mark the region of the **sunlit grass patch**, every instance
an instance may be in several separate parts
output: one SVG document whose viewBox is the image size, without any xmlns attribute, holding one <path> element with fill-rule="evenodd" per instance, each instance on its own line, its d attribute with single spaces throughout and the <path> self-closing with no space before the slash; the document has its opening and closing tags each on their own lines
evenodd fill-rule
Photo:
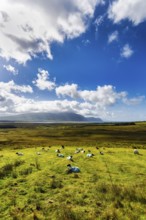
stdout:
<svg viewBox="0 0 146 220">
<path fill-rule="evenodd" d="M 94 146 L 79 146 L 85 149 L 85 153 L 81 153 L 75 154 L 76 146 L 66 146 L 62 150 L 60 145 L 52 146 L 49 150 L 48 146 L 41 146 L 21 149 L 23 156 L 19 156 L 15 153 L 20 150 L 16 149 L 2 150 L 3 157 L 0 162 L 1 171 L 7 174 L 1 178 L 0 185 L 0 195 L 2 199 L 0 202 L 0 215 L 1 219 L 49 219 L 53 220 L 64 219 L 79 219 L 83 220 L 106 219 L 128 219 L 142 219 L 145 214 L 146 193 L 145 184 L 146 179 L 145 160 L 146 153 L 144 149 L 140 151 L 142 155 L 134 155 L 132 149 L 118 148 L 106 148 L 102 145 L 98 151 Z M 69 163 L 80 168 L 81 172 L 79 173 L 66 174 L 67 164 Z M 64 155 L 64 158 L 57 157 L 55 151 L 58 147 Z M 96 155 L 92 158 L 87 158 L 86 154 L 89 149 Z M 73 154 L 73 161 L 68 161 L 66 157 Z M 104 151 L 104 155 L 100 155 L 99 150 Z M 36 154 L 40 151 L 40 155 Z"/>
</svg>

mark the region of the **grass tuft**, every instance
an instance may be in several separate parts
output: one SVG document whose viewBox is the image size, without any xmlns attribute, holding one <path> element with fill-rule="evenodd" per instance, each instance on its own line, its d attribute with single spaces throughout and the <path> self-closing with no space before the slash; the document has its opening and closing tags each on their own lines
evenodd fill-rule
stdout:
<svg viewBox="0 0 146 220">
<path fill-rule="evenodd" d="M 26 168 L 20 171 L 20 175 L 27 175 L 31 174 L 33 170 L 32 167 L 27 167 L 29 168 Z"/>
</svg>

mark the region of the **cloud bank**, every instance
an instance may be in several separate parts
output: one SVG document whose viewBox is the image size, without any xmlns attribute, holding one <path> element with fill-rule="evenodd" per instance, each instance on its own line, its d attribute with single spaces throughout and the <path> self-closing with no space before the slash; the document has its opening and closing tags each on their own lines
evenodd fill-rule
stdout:
<svg viewBox="0 0 146 220">
<path fill-rule="evenodd" d="M 54 42 L 63 43 L 66 38 L 69 39 L 75 38 L 79 36 L 87 30 L 90 18 L 92 18 L 96 7 L 99 4 L 103 4 L 103 0 L 76 0 L 72 1 L 64 0 L 36 0 L 38 1 L 32 0 L 1 0 L 0 19 L 0 56 L 6 59 L 6 60 L 13 59 L 20 63 L 25 63 L 33 57 L 37 56 L 38 53 L 44 53 L 49 59 L 53 59 L 53 56 L 51 52 L 51 44 Z"/>
<path fill-rule="evenodd" d="M 99 86 L 94 90 L 81 90 L 78 84 L 73 84 L 57 85 L 57 83 L 49 80 L 49 75 L 48 71 L 40 68 L 38 70 L 37 79 L 33 81 L 38 90 L 46 90 L 48 93 L 53 91 L 56 95 L 53 101 L 48 99 L 40 100 L 33 98 L 33 88 L 29 85 L 17 85 L 14 81 L 4 82 L 0 82 L 0 114 L 11 114 L 33 112 L 64 112 L 69 111 L 78 113 L 87 116 L 101 117 L 102 119 L 109 120 L 113 117 L 113 114 L 110 108 L 111 108 L 121 103 L 126 106 L 138 105 L 146 98 L 143 96 L 129 98 L 126 91 L 117 92 L 115 87 L 111 85 L 107 85 Z M 27 93 L 29 96 L 25 97 Z"/>
<path fill-rule="evenodd" d="M 118 99 L 121 99 L 126 97 L 126 93 L 124 92 L 117 93 L 114 87 L 110 85 L 98 86 L 96 90 L 78 90 L 78 85 L 76 84 L 67 85 L 69 84 L 66 85 L 57 87 L 56 90 L 56 94 L 59 96 L 68 97 L 66 96 L 76 99 L 80 99 L 85 101 L 86 102 L 95 103 L 102 107 L 109 106 L 115 104 Z"/>
</svg>

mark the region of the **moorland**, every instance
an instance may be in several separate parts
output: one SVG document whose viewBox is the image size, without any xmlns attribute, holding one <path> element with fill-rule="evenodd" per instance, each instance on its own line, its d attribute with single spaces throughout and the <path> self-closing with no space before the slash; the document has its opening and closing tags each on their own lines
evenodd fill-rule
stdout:
<svg viewBox="0 0 146 220">
<path fill-rule="evenodd" d="M 5 220 L 19 220 L 23 219 L 30 220 L 36 219 L 59 220 L 146 220 L 146 189 L 145 185 L 146 181 L 146 122 L 136 122 L 134 123 L 116 123 L 88 124 L 84 123 L 80 124 L 76 123 L 56 124 L 26 123 L 0 123 L 0 219 Z M 66 171 L 68 162 L 72 165 L 80 168 L 81 173 L 75 173 L 67 174 Z M 55 149 L 59 149 L 65 158 L 58 158 Z M 75 153 L 77 148 L 85 149 L 85 153 Z M 86 154 L 90 151 L 95 155 L 91 158 L 87 158 Z M 73 161 L 68 161 L 66 157 L 70 155 L 73 155 Z M 136 147 L 140 154 L 134 154 L 133 151 Z M 21 156 L 17 155 L 21 152 Z"/>
</svg>

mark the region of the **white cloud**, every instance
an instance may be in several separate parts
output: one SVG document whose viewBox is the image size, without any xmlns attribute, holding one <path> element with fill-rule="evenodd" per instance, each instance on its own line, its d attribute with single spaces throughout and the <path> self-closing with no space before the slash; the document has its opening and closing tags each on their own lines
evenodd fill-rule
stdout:
<svg viewBox="0 0 146 220">
<path fill-rule="evenodd" d="M 50 81 L 49 78 L 49 72 L 47 70 L 39 69 L 38 70 L 37 79 L 33 81 L 33 84 L 39 88 L 41 90 L 48 90 L 50 91 L 54 89 L 56 85 L 54 81 Z"/>
<path fill-rule="evenodd" d="M 128 44 L 124 45 L 124 47 L 122 49 L 121 53 L 121 57 L 128 58 L 132 56 L 134 52 L 129 45 L 130 44 Z"/>
<path fill-rule="evenodd" d="M 56 89 L 56 93 L 58 97 L 63 96 L 63 97 L 68 96 L 72 98 L 79 98 L 79 95 L 77 89 L 78 89 L 78 85 L 76 84 L 70 84 L 72 85 L 67 84 L 66 85 L 57 87 Z"/>
<path fill-rule="evenodd" d="M 113 41 L 117 41 L 118 39 L 118 35 L 119 35 L 118 31 L 115 31 L 109 35 L 108 38 L 108 43 L 112 43 Z"/>
<path fill-rule="evenodd" d="M 24 63 L 34 57 L 39 53 L 45 53 L 48 58 L 52 59 L 53 57 L 50 49 L 52 42 L 56 42 L 63 43 L 66 38 L 70 38 L 71 39 L 79 36 L 87 30 L 88 24 L 89 19 L 93 17 L 94 11 L 96 6 L 104 2 L 101 0 L 76 0 L 72 1 L 64 0 L 37 0 L 39 1 L 31 0 L 1 0 L 0 23 L 0 56 L 8 60 L 12 58 L 20 63 Z"/>
<path fill-rule="evenodd" d="M 82 115 L 87 116 L 92 116 L 106 118 L 107 113 L 106 113 L 105 109 L 95 103 L 83 102 L 72 100 L 63 99 L 50 101 L 49 100 L 39 101 L 32 99 L 25 98 L 16 94 L 11 93 L 13 92 L 4 91 L 0 91 L 0 114 L 20 113 L 35 112 L 67 112 L 65 111 L 75 112 Z"/>
<path fill-rule="evenodd" d="M 20 85 L 14 84 L 16 83 L 12 80 L 13 81 L 5 82 L 0 82 L 0 92 L 1 92 L 5 91 L 10 93 L 13 92 L 28 93 L 33 93 L 33 91 L 31 87 L 32 86 L 26 85 Z"/>
<path fill-rule="evenodd" d="M 80 95 L 85 101 L 94 102 L 98 103 L 99 106 L 109 106 L 114 104 L 118 101 L 117 100 L 122 98 L 126 96 L 125 92 L 118 93 L 116 92 L 114 87 L 110 85 L 105 85 L 103 86 L 98 86 L 96 90 L 94 91 L 87 91 L 89 90 L 80 91 Z"/>
<path fill-rule="evenodd" d="M 78 102 L 74 101 L 63 100 L 45 101 L 37 101 L 30 99 L 28 100 L 26 100 L 25 103 L 21 103 L 21 105 L 17 106 L 15 110 L 16 110 L 17 113 L 28 112 L 59 112 L 74 111 L 77 105 L 78 107 Z"/>
<path fill-rule="evenodd" d="M 55 100 L 51 101 L 47 100 L 43 101 L 37 101 L 33 99 L 27 99 L 23 97 L 13 94 L 4 92 L 2 96 L 0 92 L 0 113 L 2 114 L 7 113 L 17 113 L 38 112 L 67 112 L 65 111 L 75 112 L 82 115 L 90 117 L 92 116 L 95 117 L 99 117 L 105 120 L 111 120 L 109 121 L 116 120 L 130 120 L 130 116 L 128 112 L 128 118 L 126 118 L 126 108 L 125 106 L 125 111 L 120 113 L 120 115 L 117 113 L 113 114 L 113 112 L 115 112 L 114 108 L 110 109 L 104 106 L 98 105 L 98 103 L 84 102 L 77 101 L 73 100 L 69 100 L 65 99 L 61 100 Z M 136 116 L 135 119 L 136 121 Z"/>
<path fill-rule="evenodd" d="M 66 96 L 76 99 L 78 98 L 84 100 L 85 102 L 89 102 L 98 104 L 98 106 L 107 106 L 115 104 L 117 100 L 125 97 L 127 93 L 123 92 L 119 93 L 116 92 L 114 87 L 110 85 L 98 86 L 96 90 L 78 90 L 78 85 L 76 84 L 70 84 L 72 85 L 67 85 L 61 86 L 56 88 L 56 92 L 57 96 L 61 96 L 65 97 Z"/>
<path fill-rule="evenodd" d="M 0 82 L 0 113 L 11 113 L 15 112 L 19 105 L 21 105 L 25 104 L 27 99 L 22 96 L 21 93 L 33 93 L 33 92 L 32 88 L 28 85 L 18 85 L 13 82 L 15 81 L 11 81 L 7 82 Z"/>
<path fill-rule="evenodd" d="M 21 103 L 24 103 L 25 99 L 22 98 L 24 97 L 19 97 L 18 95 L 12 94 L 6 91 L 0 91 L 0 113 L 5 113 L 5 114 L 17 112 L 15 110 L 17 105 Z"/>
<path fill-rule="evenodd" d="M 14 67 L 11 65 L 4 65 L 3 68 L 7 70 L 7 71 L 13 73 L 11 74 L 17 75 L 18 74 L 18 70 Z"/>
<path fill-rule="evenodd" d="M 129 99 L 126 97 L 124 98 L 123 102 L 128 105 L 139 105 L 145 98 L 145 96 L 138 96 L 140 97 L 136 97 Z"/>
<path fill-rule="evenodd" d="M 63 86 L 56 87 L 56 94 L 60 97 L 53 101 L 47 100 L 36 100 L 32 98 L 27 98 L 21 94 L 30 93 L 30 95 L 33 91 L 29 85 L 18 85 L 12 81 L 6 82 L 0 82 L 0 114 L 20 113 L 35 112 L 62 112 L 71 111 L 86 116 L 90 116 L 99 117 L 105 120 L 124 120 L 124 116 L 126 118 L 126 112 L 122 113 L 121 117 L 114 111 L 115 107 L 119 105 L 126 106 L 133 108 L 131 106 L 135 105 L 139 106 L 144 100 L 144 96 L 135 97 L 128 99 L 128 94 L 124 91 L 118 93 L 114 87 L 110 85 L 98 86 L 96 90 L 79 90 L 77 84 L 70 84 L 72 85 L 67 84 Z M 131 118 L 127 118 L 129 120 Z M 115 112 L 115 114 L 112 113 Z"/>
<path fill-rule="evenodd" d="M 114 0 L 110 7 L 108 11 L 108 17 L 114 21 L 116 23 L 117 23 L 124 19 L 128 19 L 134 23 L 134 25 L 137 25 L 145 20 L 146 20 L 146 1 L 144 0 L 116 0 L 115 2 Z"/>
</svg>

